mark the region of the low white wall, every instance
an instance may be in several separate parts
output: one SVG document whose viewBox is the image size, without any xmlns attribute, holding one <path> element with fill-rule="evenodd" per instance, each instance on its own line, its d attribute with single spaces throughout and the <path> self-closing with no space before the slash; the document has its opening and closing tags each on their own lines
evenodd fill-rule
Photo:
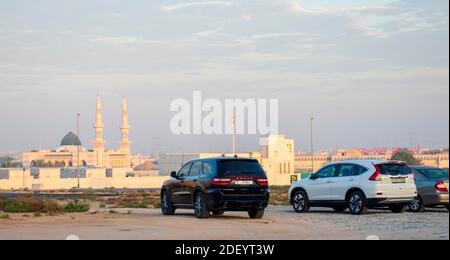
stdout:
<svg viewBox="0 0 450 260">
<path fill-rule="evenodd" d="M 9 178 L 5 179 L 0 179 L 0 190 L 17 190 L 21 189 L 36 190 L 49 190 L 70 189 L 78 186 L 78 181 L 76 178 L 66 179 L 60 178 L 60 168 L 48 168 L 44 169 L 40 169 L 39 179 L 32 177 L 29 169 L 24 171 L 20 169 L 9 169 Z M 153 188 L 161 188 L 164 181 L 168 180 L 168 177 L 158 176 L 136 177 L 126 177 L 128 170 L 126 169 L 113 169 L 113 177 L 106 177 L 106 169 L 88 169 L 86 178 L 80 178 L 80 188 L 91 188 L 95 189 L 114 188 L 142 189 Z"/>
</svg>

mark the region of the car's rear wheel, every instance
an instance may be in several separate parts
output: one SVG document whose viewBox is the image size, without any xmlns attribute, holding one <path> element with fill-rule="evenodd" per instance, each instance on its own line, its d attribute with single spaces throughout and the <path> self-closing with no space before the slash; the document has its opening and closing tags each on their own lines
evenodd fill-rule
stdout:
<svg viewBox="0 0 450 260">
<path fill-rule="evenodd" d="M 407 210 L 408 206 L 406 205 L 391 205 L 390 207 L 389 205 L 389 209 L 394 213 L 398 214 L 403 213 Z"/>
<path fill-rule="evenodd" d="M 264 208 L 263 210 L 250 210 L 248 213 L 250 218 L 253 219 L 260 219 L 264 217 L 265 212 Z"/>
<path fill-rule="evenodd" d="M 305 191 L 301 190 L 295 192 L 292 198 L 292 202 L 294 210 L 298 213 L 305 213 L 309 211 L 310 209 L 307 193 Z"/>
<path fill-rule="evenodd" d="M 425 212 L 426 207 L 425 206 L 423 203 L 422 199 L 420 197 L 416 197 L 412 203 L 408 206 L 410 211 L 417 213 L 420 213 Z"/>
<path fill-rule="evenodd" d="M 212 211 L 213 215 L 216 216 L 220 216 L 224 215 L 225 212 L 222 210 L 216 210 Z"/>
<path fill-rule="evenodd" d="M 344 206 L 335 206 L 337 207 L 333 207 L 333 210 L 336 212 L 340 212 L 338 213 L 346 212 L 344 211 L 348 208 Z"/>
<path fill-rule="evenodd" d="M 167 191 L 163 191 L 162 195 L 161 196 L 161 208 L 163 215 L 174 215 L 176 210 L 176 209 L 172 204 L 170 201 L 169 195 Z"/>
<path fill-rule="evenodd" d="M 368 209 L 368 207 L 366 197 L 363 192 L 359 191 L 354 191 L 356 192 L 351 193 L 347 199 L 348 207 L 353 215 L 362 215 L 367 213 Z"/>
<path fill-rule="evenodd" d="M 210 212 L 207 207 L 204 197 L 203 193 L 198 193 L 195 198 L 194 207 L 196 217 L 201 219 L 206 218 L 208 218 L 210 214 Z"/>
</svg>

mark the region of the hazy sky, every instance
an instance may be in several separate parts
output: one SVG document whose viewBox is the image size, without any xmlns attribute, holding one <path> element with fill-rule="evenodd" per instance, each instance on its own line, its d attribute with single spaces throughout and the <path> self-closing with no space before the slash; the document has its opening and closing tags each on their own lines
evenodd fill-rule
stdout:
<svg viewBox="0 0 450 260">
<path fill-rule="evenodd" d="M 337 148 L 411 146 L 419 144 L 429 147 L 449 147 L 449 0 L 338 0 L 225 0 L 221 1 L 183 0 L 0 0 L 0 153 L 45 148 L 56 148 L 64 134 L 76 128 L 75 114 L 82 113 L 81 139 L 89 149 L 94 135 L 95 96 L 100 92 L 104 103 L 105 135 L 109 148 L 118 147 L 121 95 L 128 98 L 131 129 L 130 134 L 135 152 L 226 151 L 230 149 L 231 136 L 172 136 L 169 129 L 170 119 L 174 114 L 169 111 L 170 102 L 177 98 L 191 99 L 192 91 L 200 89 L 207 98 L 278 98 L 280 102 L 280 132 L 296 140 L 298 150 L 309 150 L 309 116 L 316 116 L 317 148 Z M 258 136 L 239 137 L 239 151 L 258 150 Z"/>
</svg>

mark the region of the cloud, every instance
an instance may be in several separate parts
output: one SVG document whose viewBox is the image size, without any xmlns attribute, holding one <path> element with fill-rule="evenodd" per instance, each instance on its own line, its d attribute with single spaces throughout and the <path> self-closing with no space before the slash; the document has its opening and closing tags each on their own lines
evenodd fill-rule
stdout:
<svg viewBox="0 0 450 260">
<path fill-rule="evenodd" d="M 394 9 L 390 6 L 385 5 L 375 6 L 359 6 L 355 7 L 335 8 L 308 9 L 301 5 L 298 1 L 287 0 L 282 3 L 286 7 L 289 12 L 301 14 L 318 15 L 333 15 L 346 13 L 369 14 L 380 14 L 387 13 Z"/>
<path fill-rule="evenodd" d="M 250 21 L 254 20 L 254 17 L 251 15 L 244 15 L 240 17 L 240 20 L 245 21 Z"/>
<path fill-rule="evenodd" d="M 234 4 L 234 2 L 226 1 L 205 1 L 201 2 L 194 2 L 179 4 L 164 6 L 163 5 L 162 10 L 167 11 L 171 11 L 188 8 L 198 6 L 219 6 L 223 7 L 230 6 Z"/>
<path fill-rule="evenodd" d="M 263 39 L 267 39 L 285 37 L 290 37 L 307 36 L 311 36 L 310 34 L 304 33 L 271 33 L 269 34 L 263 34 L 253 35 L 251 38 L 255 40 Z"/>
<path fill-rule="evenodd" d="M 99 37 L 91 39 L 90 42 L 95 43 L 105 44 L 112 45 L 122 45 L 143 44 L 163 44 L 167 43 L 166 41 L 150 40 L 133 36 L 120 36 L 116 37 Z"/>
</svg>

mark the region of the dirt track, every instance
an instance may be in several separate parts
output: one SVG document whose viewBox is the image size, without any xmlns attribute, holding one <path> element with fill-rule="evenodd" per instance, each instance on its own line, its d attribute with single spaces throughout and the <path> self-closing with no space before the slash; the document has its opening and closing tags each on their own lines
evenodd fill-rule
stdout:
<svg viewBox="0 0 450 260">
<path fill-rule="evenodd" d="M 319 209 L 303 215 L 296 214 L 288 207 L 270 207 L 263 220 L 250 220 L 245 213 L 228 213 L 222 217 L 214 217 L 204 220 L 199 220 L 193 217 L 191 211 L 180 211 L 177 215 L 170 217 L 162 216 L 159 210 L 145 209 L 133 209 L 131 213 L 125 209 L 117 210 L 120 214 L 111 214 L 107 212 L 100 212 L 96 214 L 67 214 L 56 216 L 33 217 L 32 215 L 14 214 L 8 219 L 0 219 L 0 239 L 50 239 L 63 240 L 70 236 L 84 240 L 111 239 L 192 239 L 196 240 L 243 239 L 271 240 L 310 239 L 365 239 L 369 236 L 376 236 L 382 239 L 449 239 L 449 215 L 447 210 L 434 210 L 421 214 L 406 213 L 401 215 L 393 214 L 388 211 L 372 211 L 366 216 L 352 216 L 347 213 L 338 214 L 325 209 Z"/>
</svg>

